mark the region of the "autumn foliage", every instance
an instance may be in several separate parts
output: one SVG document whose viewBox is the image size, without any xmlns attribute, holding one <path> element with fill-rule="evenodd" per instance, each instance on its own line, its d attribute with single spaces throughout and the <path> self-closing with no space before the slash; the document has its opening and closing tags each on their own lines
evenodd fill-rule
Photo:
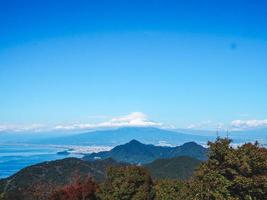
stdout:
<svg viewBox="0 0 267 200">
<path fill-rule="evenodd" d="M 82 181 L 77 181 L 76 183 L 66 186 L 59 190 L 55 191 L 52 195 L 50 200 L 94 200 L 96 199 L 95 194 L 98 188 L 96 184 L 91 178 L 87 178 L 86 180 Z"/>
</svg>

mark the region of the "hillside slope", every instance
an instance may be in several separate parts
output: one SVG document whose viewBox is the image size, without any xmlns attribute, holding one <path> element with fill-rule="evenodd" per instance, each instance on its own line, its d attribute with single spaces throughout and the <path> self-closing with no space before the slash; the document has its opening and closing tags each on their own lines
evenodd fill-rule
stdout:
<svg viewBox="0 0 267 200">
<path fill-rule="evenodd" d="M 172 179 L 176 179 L 176 178 L 184 180 L 187 179 L 192 176 L 195 169 L 200 165 L 201 161 L 197 159 L 185 156 L 180 156 L 182 157 L 178 157 L 167 159 L 160 159 L 156 160 L 151 163 L 144 165 L 150 172 L 152 177 L 156 179 L 166 179 L 164 178 Z"/>
<path fill-rule="evenodd" d="M 111 159 L 104 160 L 91 162 L 84 161 L 80 159 L 74 158 L 66 158 L 66 159 L 42 163 L 25 168 L 20 171 L 9 178 L 0 180 L 0 194 L 4 193 L 6 199 L 15 200 L 17 199 L 28 200 L 36 199 L 36 195 L 40 200 L 40 196 L 45 200 L 54 190 L 68 184 L 72 183 L 76 181 L 80 178 L 92 177 L 98 182 L 102 182 L 105 178 L 105 174 L 107 167 L 112 166 L 120 166 L 125 164 L 118 163 Z"/>
</svg>

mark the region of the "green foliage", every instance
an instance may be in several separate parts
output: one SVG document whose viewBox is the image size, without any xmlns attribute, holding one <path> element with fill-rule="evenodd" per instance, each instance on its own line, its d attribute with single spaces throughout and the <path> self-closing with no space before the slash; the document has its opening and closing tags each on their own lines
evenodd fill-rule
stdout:
<svg viewBox="0 0 267 200">
<path fill-rule="evenodd" d="M 0 200 L 4 200 L 4 193 L 0 193 Z"/>
<path fill-rule="evenodd" d="M 184 188 L 181 193 L 184 198 L 182 199 L 203 200 L 221 200 L 230 199 L 231 196 L 229 190 L 228 192 L 228 187 L 229 187 L 231 183 L 224 177 L 216 172 L 217 171 L 204 171 L 203 169 L 203 175 L 197 177 L 188 183 L 187 182 L 187 187 Z"/>
<path fill-rule="evenodd" d="M 105 182 L 101 185 L 99 194 L 98 195 L 100 199 L 105 200 L 148 200 L 153 199 L 153 187 L 151 178 L 147 170 L 141 167 L 131 166 L 124 167 L 116 167 L 118 168 L 113 167 L 109 168 L 107 172 L 107 178 Z"/>
<path fill-rule="evenodd" d="M 218 200 L 222 199 L 231 200 L 235 199 L 252 200 L 262 200 L 267 199 L 267 151 L 265 148 L 261 148 L 258 144 L 245 144 L 235 149 L 230 146 L 231 141 L 228 139 L 219 139 L 214 143 L 209 143 L 210 149 L 210 154 L 209 159 L 206 163 L 202 164 L 198 171 L 196 172 L 195 176 L 188 184 L 188 186 L 184 193 L 189 199 Z"/>
<path fill-rule="evenodd" d="M 178 157 L 167 159 L 159 159 L 153 162 L 146 165 L 145 166 L 149 171 L 154 179 L 178 179 L 185 180 L 191 177 L 193 174 L 196 168 L 200 165 L 201 161 L 194 158 L 185 156 L 180 156 L 182 157 Z"/>
<path fill-rule="evenodd" d="M 181 198 L 180 191 L 181 193 L 181 188 L 183 187 L 183 183 L 181 181 L 177 180 L 174 180 L 164 179 L 162 180 L 158 180 L 154 185 L 155 196 L 155 200 L 180 200 Z"/>
</svg>

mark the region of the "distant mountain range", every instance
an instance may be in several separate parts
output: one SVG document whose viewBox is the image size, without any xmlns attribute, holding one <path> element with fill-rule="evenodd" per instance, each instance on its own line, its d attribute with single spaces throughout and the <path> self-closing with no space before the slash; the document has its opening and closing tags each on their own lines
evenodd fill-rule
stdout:
<svg viewBox="0 0 267 200">
<path fill-rule="evenodd" d="M 80 134 L 76 134 L 54 138 L 41 140 L 35 142 L 43 144 L 53 144 L 76 145 L 103 145 L 114 146 L 125 143 L 129 141 L 134 139 L 147 144 L 152 144 L 159 145 L 157 144 L 173 145 L 177 145 L 192 141 L 196 141 L 199 143 L 206 143 L 209 139 L 213 139 L 212 137 L 195 135 L 186 134 L 180 133 L 173 131 L 162 129 L 150 127 L 128 127 L 126 128 L 113 129 L 107 130 L 103 130 L 84 133 Z"/>
<path fill-rule="evenodd" d="M 226 130 L 220 130 L 218 133 L 219 137 L 228 137 L 232 139 L 234 143 L 240 143 L 257 141 L 261 143 L 261 144 L 265 144 L 267 147 L 267 128 L 253 128 L 255 129 L 243 130 L 236 130 L 228 131 L 228 134 Z M 206 130 L 183 129 L 176 129 L 172 131 L 180 132 L 186 134 L 196 135 L 200 136 L 204 136 L 213 138 L 217 135 L 216 131 Z"/>
<path fill-rule="evenodd" d="M 200 144 L 205 144 L 209 141 L 215 140 L 216 136 L 216 132 L 214 131 L 184 129 L 169 130 L 151 127 L 125 127 L 116 129 L 100 130 L 90 131 L 83 133 L 60 132 L 46 133 L 12 133 L 0 132 L 0 143 L 5 144 L 19 143 L 40 144 L 76 145 L 99 145 L 114 146 L 122 144 L 134 139 L 146 144 L 163 145 L 169 145 L 176 146 L 188 142 L 194 141 Z M 231 131 L 228 136 L 235 141 L 233 143 L 240 143 L 256 141 L 256 140 L 263 144 L 267 145 L 267 128 L 262 128 L 260 129 L 238 131 Z M 219 137 L 226 137 L 227 135 L 225 131 L 219 131 Z"/>
<path fill-rule="evenodd" d="M 94 153 L 84 156 L 83 160 L 89 160 L 104 159 L 111 158 L 119 162 L 124 162 L 134 164 L 143 164 L 152 162 L 157 159 L 166 158 L 172 158 L 180 156 L 188 156 L 196 159 L 203 160 L 207 160 L 207 154 L 208 150 L 202 146 L 197 144 L 198 143 L 192 142 L 186 143 L 180 146 L 174 147 L 166 147 L 150 145 L 143 144 L 136 140 L 133 140 L 128 143 L 121 145 L 117 146 L 111 150 L 97 153 Z"/>
</svg>

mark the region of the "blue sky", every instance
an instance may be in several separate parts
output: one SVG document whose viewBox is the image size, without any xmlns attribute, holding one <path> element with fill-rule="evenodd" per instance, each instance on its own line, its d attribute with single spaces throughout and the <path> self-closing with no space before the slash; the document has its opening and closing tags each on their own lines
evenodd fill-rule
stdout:
<svg viewBox="0 0 267 200">
<path fill-rule="evenodd" d="M 11 129 L 15 127 L 30 127 L 78 124 L 102 124 L 121 121 L 148 125 L 152 123 L 170 125 L 181 128 L 214 128 L 218 126 L 234 126 L 250 127 L 267 126 L 267 95 L 266 91 L 267 81 L 267 3 L 263 1 L 141 1 L 113 1 L 93 0 L 65 1 L 53 0 L 41 1 L 32 0 L 14 1 L 0 1 L 0 89 L 1 93 L 0 104 L 0 130 Z"/>
</svg>

